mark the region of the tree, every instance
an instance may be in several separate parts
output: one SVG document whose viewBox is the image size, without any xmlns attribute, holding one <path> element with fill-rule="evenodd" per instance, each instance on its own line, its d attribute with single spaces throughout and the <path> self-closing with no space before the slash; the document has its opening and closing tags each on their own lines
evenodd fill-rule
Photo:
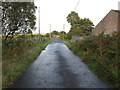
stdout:
<svg viewBox="0 0 120 90">
<path fill-rule="evenodd" d="M 60 37 L 63 41 L 64 40 L 66 36 L 66 32 L 65 31 L 61 31 L 60 33 Z"/>
<path fill-rule="evenodd" d="M 46 37 L 49 37 L 49 33 L 48 34 L 47 32 Z"/>
<path fill-rule="evenodd" d="M 71 28 L 68 34 L 67 35 L 69 39 L 70 39 L 72 35 L 80 36 L 84 35 L 88 35 L 91 34 L 93 27 L 94 26 L 92 21 L 88 20 L 90 19 L 88 18 L 81 19 L 78 15 L 78 13 L 77 13 L 73 11 L 67 16 L 67 20 L 69 24 L 70 22 Z"/>
<path fill-rule="evenodd" d="M 72 36 L 80 36 L 84 35 L 84 32 L 81 28 L 79 24 L 75 24 L 77 25 L 72 26 L 70 30 L 67 34 L 67 38 L 70 39 L 71 39 Z"/>
<path fill-rule="evenodd" d="M 28 31 L 28 34 L 32 34 L 32 30 L 30 28 Z"/>
<path fill-rule="evenodd" d="M 52 30 L 52 35 L 59 35 L 59 32 L 55 30 L 53 32 Z"/>
<path fill-rule="evenodd" d="M 34 25 L 35 27 L 35 20 L 36 18 L 34 14 L 35 14 L 36 7 L 33 2 L 3 2 L 2 5 L 2 13 L 3 11 L 2 16 L 3 16 L 2 19 L 2 31 L 5 37 L 5 41 L 9 41 L 8 42 L 13 38 L 14 34 L 24 33 L 28 33 L 28 30 L 31 29 L 31 30 L 35 28 Z M 8 38 L 9 37 L 11 38 Z"/>
<path fill-rule="evenodd" d="M 80 19 L 80 22 L 81 28 L 84 32 L 86 34 L 90 34 L 94 28 L 93 27 L 94 25 L 92 21 L 90 20 L 88 19 L 90 18 L 83 18 L 85 19 Z"/>
<path fill-rule="evenodd" d="M 66 34 L 66 32 L 65 31 L 61 31 L 60 34 Z"/>
<path fill-rule="evenodd" d="M 71 27 L 72 26 L 79 23 L 80 19 L 80 18 L 78 14 L 79 13 L 77 13 L 73 11 L 67 16 L 67 20 L 69 24 L 70 22 Z"/>
</svg>

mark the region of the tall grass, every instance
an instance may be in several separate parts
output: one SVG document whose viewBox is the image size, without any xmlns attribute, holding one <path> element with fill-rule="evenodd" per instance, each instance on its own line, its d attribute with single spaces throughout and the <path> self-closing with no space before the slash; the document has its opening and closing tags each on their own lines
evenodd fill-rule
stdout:
<svg viewBox="0 0 120 90">
<path fill-rule="evenodd" d="M 23 73 L 26 69 L 37 57 L 40 53 L 50 41 L 51 40 L 45 40 L 41 41 L 38 39 L 33 38 L 33 36 L 30 37 L 26 36 L 20 36 L 16 38 L 15 38 L 11 44 L 9 44 L 9 46 L 4 45 L 4 41 L 3 40 L 2 53 L 2 84 L 3 88 L 7 87 L 13 84 L 13 83 L 16 79 L 18 77 Z"/>
<path fill-rule="evenodd" d="M 82 58 L 83 60 L 100 78 L 109 83 L 113 86 L 112 87 L 118 88 L 119 87 L 120 89 L 120 81 L 119 76 L 118 76 L 120 72 L 119 70 L 120 64 L 119 65 L 120 61 L 120 49 L 119 45 L 120 39 L 120 34 L 113 34 L 112 36 L 106 35 L 108 36 L 104 36 L 103 34 L 100 35 L 95 37 L 95 36 L 91 38 L 81 41 L 74 42 L 67 44 L 70 48 L 76 55 L 80 56 L 81 60 Z"/>
</svg>

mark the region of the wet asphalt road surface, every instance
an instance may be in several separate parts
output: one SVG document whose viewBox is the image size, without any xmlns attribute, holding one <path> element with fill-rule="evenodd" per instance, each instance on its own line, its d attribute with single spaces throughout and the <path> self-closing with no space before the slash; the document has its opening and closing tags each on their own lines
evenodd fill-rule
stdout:
<svg viewBox="0 0 120 90">
<path fill-rule="evenodd" d="M 13 84 L 13 88 L 108 88 L 108 85 L 106 84 L 102 81 L 89 69 L 88 68 L 86 64 L 84 64 L 80 58 L 72 53 L 64 43 L 64 41 L 56 40 L 55 40 L 49 44 L 42 52 L 38 57 L 29 67 L 23 75 Z"/>
</svg>

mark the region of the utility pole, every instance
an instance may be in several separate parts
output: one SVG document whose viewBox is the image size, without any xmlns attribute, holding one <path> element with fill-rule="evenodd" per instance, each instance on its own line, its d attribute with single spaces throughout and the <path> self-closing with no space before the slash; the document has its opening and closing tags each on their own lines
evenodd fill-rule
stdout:
<svg viewBox="0 0 120 90">
<path fill-rule="evenodd" d="M 65 24 L 63 24 L 63 31 L 66 31 L 65 30 Z M 64 32 L 63 33 L 63 41 L 64 39 Z"/>
<path fill-rule="evenodd" d="M 50 25 L 50 40 L 51 38 L 51 23 Z"/>
<path fill-rule="evenodd" d="M 38 8 L 39 10 L 38 10 L 39 22 L 39 38 L 40 40 L 40 7 Z"/>
</svg>

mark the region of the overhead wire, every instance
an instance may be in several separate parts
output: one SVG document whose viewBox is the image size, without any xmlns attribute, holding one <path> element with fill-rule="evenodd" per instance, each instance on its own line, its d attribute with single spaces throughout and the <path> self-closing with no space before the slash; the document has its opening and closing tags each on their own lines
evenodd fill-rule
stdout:
<svg viewBox="0 0 120 90">
<path fill-rule="evenodd" d="M 74 9 L 74 12 L 76 10 L 80 2 L 80 0 L 79 0 Z"/>
</svg>

